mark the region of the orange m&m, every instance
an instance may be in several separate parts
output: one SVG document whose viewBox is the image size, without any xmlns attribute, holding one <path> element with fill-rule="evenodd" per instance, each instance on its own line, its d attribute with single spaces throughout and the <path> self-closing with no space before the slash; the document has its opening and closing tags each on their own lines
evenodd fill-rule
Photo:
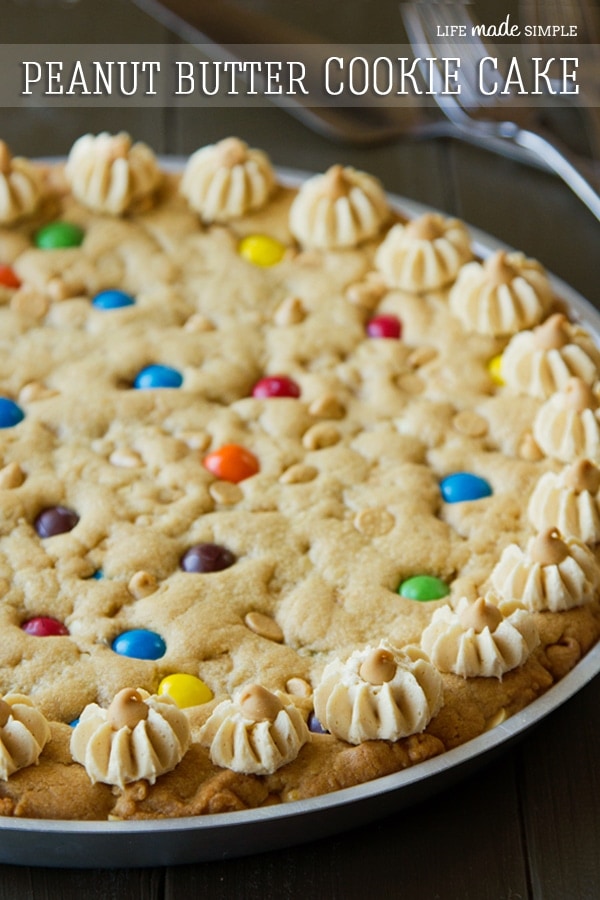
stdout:
<svg viewBox="0 0 600 900">
<path fill-rule="evenodd" d="M 0 264 L 0 285 L 9 288 L 18 288 L 21 286 L 21 282 L 14 271 L 11 266 Z"/>
<path fill-rule="evenodd" d="M 230 482 L 237 483 L 257 473 L 260 468 L 257 458 L 245 447 L 235 444 L 226 444 L 206 456 L 203 460 L 204 466 L 219 479 Z"/>
</svg>

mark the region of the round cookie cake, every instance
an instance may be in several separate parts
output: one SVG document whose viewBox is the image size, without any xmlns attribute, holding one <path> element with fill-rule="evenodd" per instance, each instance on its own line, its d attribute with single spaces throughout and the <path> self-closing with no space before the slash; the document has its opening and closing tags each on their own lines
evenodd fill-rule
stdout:
<svg viewBox="0 0 600 900">
<path fill-rule="evenodd" d="M 600 635 L 600 427 L 599 352 L 590 333 L 571 318 L 540 264 L 515 251 L 477 257 L 467 226 L 435 212 L 408 220 L 392 207 L 376 177 L 339 165 L 294 187 L 281 183 L 267 156 L 233 137 L 196 151 L 180 172 L 165 171 L 147 146 L 105 133 L 79 138 L 64 164 L 46 165 L 16 157 L 0 142 L 0 814 L 59 819 L 148 819 L 240 810 L 319 795 L 417 764 L 477 736 L 523 708 L 567 673 Z"/>
</svg>

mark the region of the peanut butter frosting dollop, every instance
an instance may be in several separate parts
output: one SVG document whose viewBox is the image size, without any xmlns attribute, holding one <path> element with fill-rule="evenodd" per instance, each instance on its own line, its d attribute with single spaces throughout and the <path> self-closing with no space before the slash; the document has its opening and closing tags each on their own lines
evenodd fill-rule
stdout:
<svg viewBox="0 0 600 900">
<path fill-rule="evenodd" d="M 541 451 L 548 457 L 568 463 L 573 462 L 580 458 L 587 458 L 593 461 L 600 461 L 600 424 L 598 418 L 598 403 L 595 390 L 580 378 L 571 378 L 562 389 L 551 396 L 540 408 L 533 422 L 533 436 Z"/>
<path fill-rule="evenodd" d="M 454 281 L 463 265 L 472 258 L 471 239 L 467 228 L 462 221 L 435 213 L 427 213 L 404 224 L 397 224 L 392 227 L 377 251 L 375 263 L 389 287 L 398 288 L 413 293 L 439 289 L 448 285 Z"/>
<path fill-rule="evenodd" d="M 35 213 L 43 196 L 43 184 L 41 176 L 35 165 L 28 160 L 20 157 L 13 157 L 5 141 L 0 141 L 0 225 L 10 225 Z"/>
<path fill-rule="evenodd" d="M 423 731 L 442 706 L 443 694 L 441 676 L 424 652 L 417 647 L 410 646 L 400 650 L 384 640 L 377 646 L 354 651 L 347 660 L 335 659 L 326 666 L 314 693 L 314 711 L 323 726 L 334 735 L 352 744 L 378 739 L 393 741 Z"/>
<path fill-rule="evenodd" d="M 536 612 L 546 611 L 559 612 L 583 605 L 593 600 L 600 585 L 600 567 L 592 551 L 582 542 L 574 538 L 562 538 L 557 529 L 549 529 L 531 538 L 524 551 L 516 544 L 509 545 L 504 550 L 490 577 L 492 587 L 502 598 L 498 605 L 501 610 L 521 607 Z"/>
<path fill-rule="evenodd" d="M 507 672 L 522 665 L 540 642 L 539 633 L 529 612 L 517 609 L 506 618 L 490 598 L 480 597 L 473 603 L 463 596 L 458 602 L 454 610 L 449 604 L 435 610 L 430 623 L 422 634 L 421 645 L 439 671 L 452 673 L 466 678 L 479 677 L 495 677 L 499 679 Z"/>
<path fill-rule="evenodd" d="M 133 143 L 131 138 L 126 132 L 113 135 L 103 132 L 97 135 L 87 134 L 76 140 L 70 151 L 65 168 L 65 173 L 73 194 L 83 205 L 95 212 L 118 216 L 148 208 L 152 205 L 155 193 L 162 180 L 162 175 L 155 155 L 147 145 L 141 142 Z"/>
<path fill-rule="evenodd" d="M 116 695 L 107 710 L 94 703 L 86 705 L 71 736 L 70 748 L 74 760 L 84 766 L 91 781 L 122 787 L 126 784 L 141 779 L 154 783 L 157 777 L 174 769 L 188 750 L 191 738 L 189 722 L 185 714 L 168 695 L 152 695 L 140 688 L 134 689 L 125 688 Z"/>
<path fill-rule="evenodd" d="M 46 719 L 41 712 L 27 696 L 20 694 L 8 694 L 0 698 L 0 780 L 7 780 L 14 772 L 36 763 L 45 745 L 50 737 L 50 728 Z"/>
<path fill-rule="evenodd" d="M 589 385 L 598 379 L 600 358 L 591 337 L 584 329 L 570 324 L 563 314 L 556 313 L 534 329 L 521 332 L 512 337 L 502 356 L 502 376 L 506 385 L 514 391 L 544 400 L 565 386 L 571 377 L 578 377 Z"/>
<path fill-rule="evenodd" d="M 218 704 L 204 725 L 200 735 L 201 743 L 209 748 L 210 758 L 217 765 L 243 774 L 271 774 L 284 765 L 296 759 L 301 749 L 310 738 L 310 733 L 300 710 L 281 692 L 272 693 L 257 683 L 243 687 L 232 699 L 225 700 Z"/>
<path fill-rule="evenodd" d="M 374 176 L 350 167 L 334 165 L 325 173 L 314 176 L 303 183 L 290 207 L 289 226 L 293 235 L 304 248 L 330 250 L 356 247 L 363 242 L 376 237 L 389 217 L 389 208 L 382 185 Z"/>
<path fill-rule="evenodd" d="M 492 336 L 508 336 L 537 324 L 544 318 L 552 299 L 552 290 L 550 282 L 541 265 L 519 252 L 497 251 L 482 263 L 474 261 L 464 265 L 450 291 L 449 300 L 451 312 L 460 320 L 466 330 Z"/>
<path fill-rule="evenodd" d="M 179 189 L 192 209 L 196 211 L 205 222 L 226 222 L 262 208 L 266 205 L 276 186 L 275 174 L 269 159 L 264 152 L 252 148 L 237 138 L 231 137 L 199 149 L 190 156 L 185 167 Z"/>
<path fill-rule="evenodd" d="M 540 531 L 555 528 L 568 537 L 572 536 L 588 544 L 600 543 L 600 469 L 591 460 L 583 459 L 565 467 L 560 473 L 546 472 L 540 477 L 531 495 L 528 506 L 528 514 L 530 522 Z"/>
</svg>

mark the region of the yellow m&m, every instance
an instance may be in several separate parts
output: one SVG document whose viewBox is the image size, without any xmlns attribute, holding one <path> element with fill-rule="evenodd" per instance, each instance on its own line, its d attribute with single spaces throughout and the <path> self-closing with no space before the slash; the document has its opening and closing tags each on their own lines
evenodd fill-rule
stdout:
<svg viewBox="0 0 600 900">
<path fill-rule="evenodd" d="M 285 245 L 270 236 L 261 234 L 253 234 L 245 237 L 241 240 L 238 249 L 241 256 L 249 262 L 257 266 L 266 267 L 272 266 L 280 262 L 286 251 Z"/>
<path fill-rule="evenodd" d="M 487 365 L 488 371 L 493 382 L 499 386 L 503 386 L 505 382 L 502 376 L 502 355 L 500 354 L 491 358 Z"/>
<path fill-rule="evenodd" d="M 175 673 L 164 677 L 158 686 L 158 695 L 168 694 L 175 702 L 179 708 L 185 708 L 206 703 L 213 699 L 213 694 L 209 687 L 200 679 L 194 675 L 183 673 Z"/>
</svg>

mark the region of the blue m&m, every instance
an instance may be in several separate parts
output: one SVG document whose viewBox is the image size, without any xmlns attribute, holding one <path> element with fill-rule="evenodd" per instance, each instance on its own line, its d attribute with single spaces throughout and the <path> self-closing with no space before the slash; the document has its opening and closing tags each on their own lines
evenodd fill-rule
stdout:
<svg viewBox="0 0 600 900">
<path fill-rule="evenodd" d="M 443 498 L 446 503 L 452 503 L 476 500 L 491 496 L 492 494 L 492 488 L 488 481 L 481 477 L 468 472 L 459 472 L 447 476 L 440 483 L 440 488 Z"/>
<path fill-rule="evenodd" d="M 183 375 L 177 370 L 168 366 L 157 364 L 152 364 L 141 370 L 136 377 L 133 384 L 136 389 L 163 388 L 179 388 L 183 382 Z"/>
<path fill-rule="evenodd" d="M 17 425 L 24 417 L 24 412 L 15 402 L 8 398 L 4 397 L 0 397 L 0 428 L 8 428 Z"/>
<path fill-rule="evenodd" d="M 131 658 L 149 660 L 155 660 L 161 658 L 166 653 L 166 644 L 162 637 L 155 632 L 144 629 L 134 629 L 123 632 L 115 638 L 111 646 L 112 650 L 119 655 Z"/>
<path fill-rule="evenodd" d="M 123 291 L 116 289 L 108 289 L 100 292 L 95 295 L 92 300 L 92 304 L 96 309 L 103 310 L 112 310 L 131 306 L 135 304 L 135 299 L 129 294 Z"/>
</svg>

